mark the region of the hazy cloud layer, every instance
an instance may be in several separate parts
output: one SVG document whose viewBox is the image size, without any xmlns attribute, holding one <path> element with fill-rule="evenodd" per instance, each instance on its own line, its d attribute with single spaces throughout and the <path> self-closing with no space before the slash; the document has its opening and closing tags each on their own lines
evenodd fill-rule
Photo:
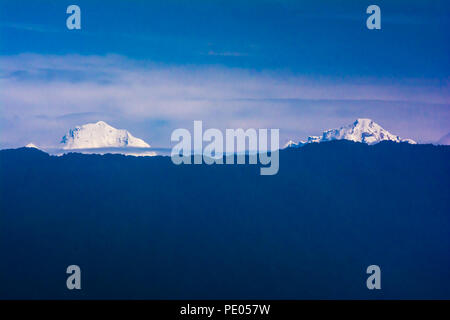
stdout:
<svg viewBox="0 0 450 320">
<path fill-rule="evenodd" d="M 171 130 L 181 127 L 192 128 L 192 120 L 204 120 L 204 127 L 229 128 L 280 128 L 281 143 L 290 138 L 298 140 L 312 134 L 320 134 L 323 130 L 347 124 L 359 117 L 371 118 L 393 133 L 422 142 L 435 141 L 450 131 L 450 115 L 449 82 L 416 79 L 326 78 L 309 78 L 283 71 L 260 72 L 216 66 L 205 67 L 183 66 L 174 67 L 127 59 L 117 55 L 99 56 L 50 56 L 31 54 L 0 57 L 0 148 L 15 147 L 31 142 L 41 146 L 55 147 L 69 128 L 89 122 L 103 120 L 115 127 L 127 129 L 134 135 L 157 147 L 169 147 Z"/>
</svg>

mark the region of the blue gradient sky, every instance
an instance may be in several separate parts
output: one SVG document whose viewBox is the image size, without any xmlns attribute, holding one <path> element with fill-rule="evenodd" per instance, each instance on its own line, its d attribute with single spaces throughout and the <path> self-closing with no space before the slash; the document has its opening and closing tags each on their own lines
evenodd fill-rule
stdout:
<svg viewBox="0 0 450 320">
<path fill-rule="evenodd" d="M 13 147 L 32 141 L 39 145 L 55 145 L 70 126 L 103 119 L 118 128 L 125 128 L 155 146 L 166 147 L 170 145 L 170 132 L 179 126 L 191 128 L 193 120 L 204 120 L 206 127 L 280 127 L 281 143 L 289 138 L 299 140 L 327 129 L 347 124 L 359 117 L 370 117 L 393 133 L 423 142 L 435 141 L 450 131 L 449 67 L 449 2 L 445 1 L 146 1 L 0 1 L 0 147 Z M 380 5 L 382 13 L 382 30 L 370 31 L 365 27 L 366 7 L 371 4 Z M 80 5 L 82 14 L 82 30 L 66 30 L 66 7 L 71 4 Z"/>
</svg>

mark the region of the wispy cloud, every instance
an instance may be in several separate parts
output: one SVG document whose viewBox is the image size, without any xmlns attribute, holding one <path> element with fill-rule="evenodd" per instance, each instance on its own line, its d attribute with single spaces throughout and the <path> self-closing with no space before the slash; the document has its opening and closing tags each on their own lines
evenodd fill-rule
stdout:
<svg viewBox="0 0 450 320">
<path fill-rule="evenodd" d="M 216 56 L 233 57 L 237 57 L 248 56 L 248 54 L 247 53 L 239 52 L 219 52 L 211 50 L 209 52 L 208 50 L 208 55 L 212 56 Z"/>
<path fill-rule="evenodd" d="M 9 28 L 21 30 L 35 32 L 41 32 L 45 33 L 49 32 L 49 33 L 66 31 L 65 30 L 61 28 L 59 29 L 52 26 L 40 24 L 19 23 L 15 23 L 3 22 L 4 23 L 0 23 L 0 27 L 7 28 Z"/>
<path fill-rule="evenodd" d="M 450 130 L 449 82 L 414 79 L 401 80 L 364 78 L 338 79 L 325 78 L 313 79 L 280 71 L 260 72 L 216 66 L 191 67 L 187 66 L 174 67 L 127 59 L 118 55 L 95 56 L 68 55 L 64 56 L 50 56 L 30 54 L 0 57 L 0 146 L 18 146 L 32 141 L 38 144 L 49 146 L 55 145 L 68 128 L 87 122 L 104 120 L 119 128 L 124 128 L 155 146 L 166 147 L 170 145 L 170 132 L 177 127 L 191 127 L 193 120 L 203 120 L 206 126 L 219 128 L 234 127 L 281 128 L 281 139 L 300 138 L 351 122 L 358 117 L 370 117 L 394 133 L 421 141 L 437 139 Z"/>
</svg>

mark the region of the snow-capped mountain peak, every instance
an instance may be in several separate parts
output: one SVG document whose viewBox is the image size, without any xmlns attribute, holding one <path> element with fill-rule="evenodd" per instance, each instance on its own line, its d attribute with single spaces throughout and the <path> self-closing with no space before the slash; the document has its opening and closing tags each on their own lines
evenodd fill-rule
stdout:
<svg viewBox="0 0 450 320">
<path fill-rule="evenodd" d="M 306 143 L 316 143 L 335 140 L 347 140 L 369 144 L 375 144 L 382 141 L 404 142 L 412 144 L 416 144 L 415 140 L 407 139 L 403 139 L 396 135 L 392 134 L 370 119 L 364 118 L 359 118 L 353 123 L 338 129 L 332 129 L 323 132 L 322 136 L 310 136 Z M 304 144 L 298 143 L 292 143 L 288 147 L 302 146 Z"/>
<path fill-rule="evenodd" d="M 290 141 L 286 142 L 283 148 L 293 147 L 297 147 L 303 142 L 299 142 L 297 143 L 292 140 L 288 140 Z"/>
<path fill-rule="evenodd" d="M 30 144 L 29 142 L 26 146 L 25 144 L 25 148 L 33 148 L 38 149 L 38 148 L 35 144 L 30 142 Z"/>
<path fill-rule="evenodd" d="M 369 144 L 373 144 L 377 143 L 381 141 L 388 140 L 396 142 L 401 142 L 405 141 L 398 136 L 392 134 L 370 119 L 361 118 L 356 120 L 355 122 L 349 125 L 336 129 L 325 131 L 321 139 L 322 141 L 339 140 L 343 139 L 357 142 L 361 142 Z"/>
<path fill-rule="evenodd" d="M 135 137 L 125 129 L 117 129 L 109 125 L 103 121 L 97 121 L 99 122 L 81 125 L 69 130 L 67 134 L 62 137 L 61 144 L 63 145 L 63 149 L 80 149 L 103 148 L 114 148 L 116 147 L 121 148 L 125 147 L 144 148 L 150 148 L 150 145 L 141 139 Z"/>
</svg>

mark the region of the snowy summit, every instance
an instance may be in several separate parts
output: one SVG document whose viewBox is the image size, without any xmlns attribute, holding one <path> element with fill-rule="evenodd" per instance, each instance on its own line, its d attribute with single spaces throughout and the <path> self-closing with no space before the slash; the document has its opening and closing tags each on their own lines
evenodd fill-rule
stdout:
<svg viewBox="0 0 450 320">
<path fill-rule="evenodd" d="M 336 129 L 325 131 L 322 136 L 321 141 L 342 140 L 340 139 L 350 140 L 356 142 L 361 142 L 369 144 L 374 144 L 382 141 L 386 141 L 415 143 L 415 141 L 408 139 L 403 139 L 398 136 L 392 134 L 370 119 L 357 119 L 354 123 L 340 128 L 341 129 Z"/>
<path fill-rule="evenodd" d="M 29 143 L 24 147 L 29 148 L 33 148 L 38 149 L 38 148 L 35 144 L 31 143 Z"/>
<path fill-rule="evenodd" d="M 122 148 L 126 147 L 143 148 L 150 148 L 150 145 L 141 139 L 137 138 L 132 135 L 127 130 L 114 128 L 103 121 L 99 121 L 95 123 L 90 123 L 70 129 L 66 135 L 65 134 L 60 143 L 63 144 L 63 149 L 83 149 L 106 148 Z"/>
<path fill-rule="evenodd" d="M 290 140 L 284 147 L 299 147 L 309 143 L 316 143 L 335 140 L 347 140 L 364 143 L 372 145 L 382 141 L 404 142 L 413 144 L 417 144 L 414 140 L 408 139 L 403 139 L 396 135 L 392 134 L 370 119 L 361 118 L 349 125 L 337 129 L 333 129 L 323 132 L 322 136 L 310 136 L 306 142 L 301 141 L 297 143 Z"/>
</svg>

